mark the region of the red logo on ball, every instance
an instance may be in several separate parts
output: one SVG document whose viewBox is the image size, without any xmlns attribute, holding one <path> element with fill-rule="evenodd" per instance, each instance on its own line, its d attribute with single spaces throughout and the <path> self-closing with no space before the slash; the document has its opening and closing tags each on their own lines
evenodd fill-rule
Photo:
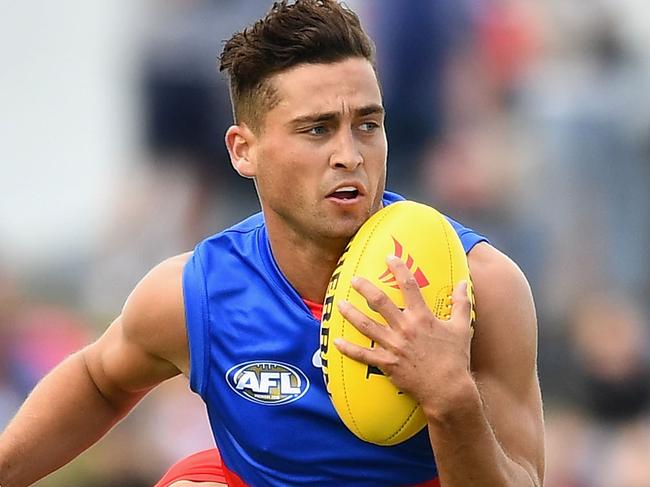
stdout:
<svg viewBox="0 0 650 487">
<path fill-rule="evenodd" d="M 406 264 L 409 269 L 412 273 L 419 287 L 423 288 L 429 285 L 429 282 L 421 269 L 417 267 L 413 270 L 414 258 L 410 255 L 407 255 Z M 381 282 L 393 288 L 399 289 L 399 285 L 397 284 L 396 279 L 391 270 L 387 267 L 386 271 L 378 278 Z M 401 259 L 403 254 L 403 245 L 392 236 L 395 248 L 394 255 Z"/>
</svg>

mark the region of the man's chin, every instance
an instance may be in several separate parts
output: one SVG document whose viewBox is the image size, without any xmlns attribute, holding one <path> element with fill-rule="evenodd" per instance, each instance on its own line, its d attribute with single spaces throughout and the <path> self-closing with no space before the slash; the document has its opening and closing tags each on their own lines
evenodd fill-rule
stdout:
<svg viewBox="0 0 650 487">
<path fill-rule="evenodd" d="M 348 240 L 352 238 L 367 219 L 367 216 L 362 217 L 338 219 L 332 222 L 323 229 L 323 233 L 326 238 L 337 239 L 346 239 Z"/>
<path fill-rule="evenodd" d="M 341 239 L 349 239 L 353 237 L 359 229 L 370 217 L 376 210 L 366 203 L 362 205 L 357 205 L 346 208 L 336 208 L 333 212 L 331 207 L 327 208 L 324 212 L 321 213 L 322 217 L 320 220 L 320 233 L 324 238 Z"/>
</svg>

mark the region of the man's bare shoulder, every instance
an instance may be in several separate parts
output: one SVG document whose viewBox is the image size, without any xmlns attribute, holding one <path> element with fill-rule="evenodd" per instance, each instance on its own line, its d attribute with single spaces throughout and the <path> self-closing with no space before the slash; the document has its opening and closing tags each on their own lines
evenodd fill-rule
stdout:
<svg viewBox="0 0 650 487">
<path fill-rule="evenodd" d="M 505 254 L 487 242 L 480 242 L 471 249 L 468 255 L 468 260 L 473 278 L 476 273 L 478 278 L 491 277 L 515 278 L 520 277 L 525 279 L 517 264 Z"/>
<path fill-rule="evenodd" d="M 514 307 L 521 305 L 527 308 L 532 304 L 532 296 L 528 282 L 524 274 L 516 263 L 506 255 L 488 243 L 482 242 L 475 246 L 468 255 L 470 272 L 477 296 L 477 307 L 481 307 L 485 313 L 496 313 L 495 306 L 499 307 L 508 303 L 508 309 L 511 313 Z"/>
<path fill-rule="evenodd" d="M 188 349 L 185 320 L 182 280 L 184 266 L 193 253 L 189 252 L 172 257 L 159 264 L 146 274 L 129 296 L 122 311 L 121 318 L 125 336 L 130 340 L 143 346 L 148 353 L 165 359 L 174 364 L 186 374 L 188 369 Z"/>
<path fill-rule="evenodd" d="M 537 340 L 537 327 L 536 316 L 532 294 L 527 279 L 517 264 L 506 255 L 487 243 L 480 243 L 468 255 L 470 270 L 475 291 L 476 317 L 475 335 L 472 350 L 473 370 L 487 368 L 501 370 L 502 373 L 522 375 L 512 379 L 526 382 L 535 368 Z M 511 367 L 518 363 L 520 367 Z"/>
</svg>

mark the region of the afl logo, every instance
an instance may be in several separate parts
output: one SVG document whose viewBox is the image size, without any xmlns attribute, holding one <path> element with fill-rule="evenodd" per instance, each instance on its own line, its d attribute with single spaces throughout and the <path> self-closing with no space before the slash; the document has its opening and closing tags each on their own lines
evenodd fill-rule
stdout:
<svg viewBox="0 0 650 487">
<path fill-rule="evenodd" d="M 306 393 L 309 387 L 309 381 L 306 375 L 299 369 L 287 363 L 266 361 L 250 361 L 231 367 L 226 374 L 226 381 L 233 391 L 247 400 L 264 405 L 278 405 L 290 403 L 300 398 Z"/>
</svg>

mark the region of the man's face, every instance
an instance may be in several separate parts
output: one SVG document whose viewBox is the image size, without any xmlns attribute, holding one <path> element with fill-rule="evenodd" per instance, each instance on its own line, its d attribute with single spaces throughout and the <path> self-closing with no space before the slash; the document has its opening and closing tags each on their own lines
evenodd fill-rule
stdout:
<svg viewBox="0 0 650 487">
<path fill-rule="evenodd" d="M 380 208 L 385 183 L 387 146 L 384 124 L 384 114 L 379 86 L 372 65 L 363 58 L 352 58 L 330 64 L 303 64 L 273 76 L 271 80 L 280 100 L 265 116 L 260 134 L 255 137 L 255 146 L 251 156 L 254 160 L 256 185 L 268 224 L 282 231 L 287 230 L 294 231 L 298 236 L 313 239 L 351 237 L 369 216 Z"/>
</svg>

